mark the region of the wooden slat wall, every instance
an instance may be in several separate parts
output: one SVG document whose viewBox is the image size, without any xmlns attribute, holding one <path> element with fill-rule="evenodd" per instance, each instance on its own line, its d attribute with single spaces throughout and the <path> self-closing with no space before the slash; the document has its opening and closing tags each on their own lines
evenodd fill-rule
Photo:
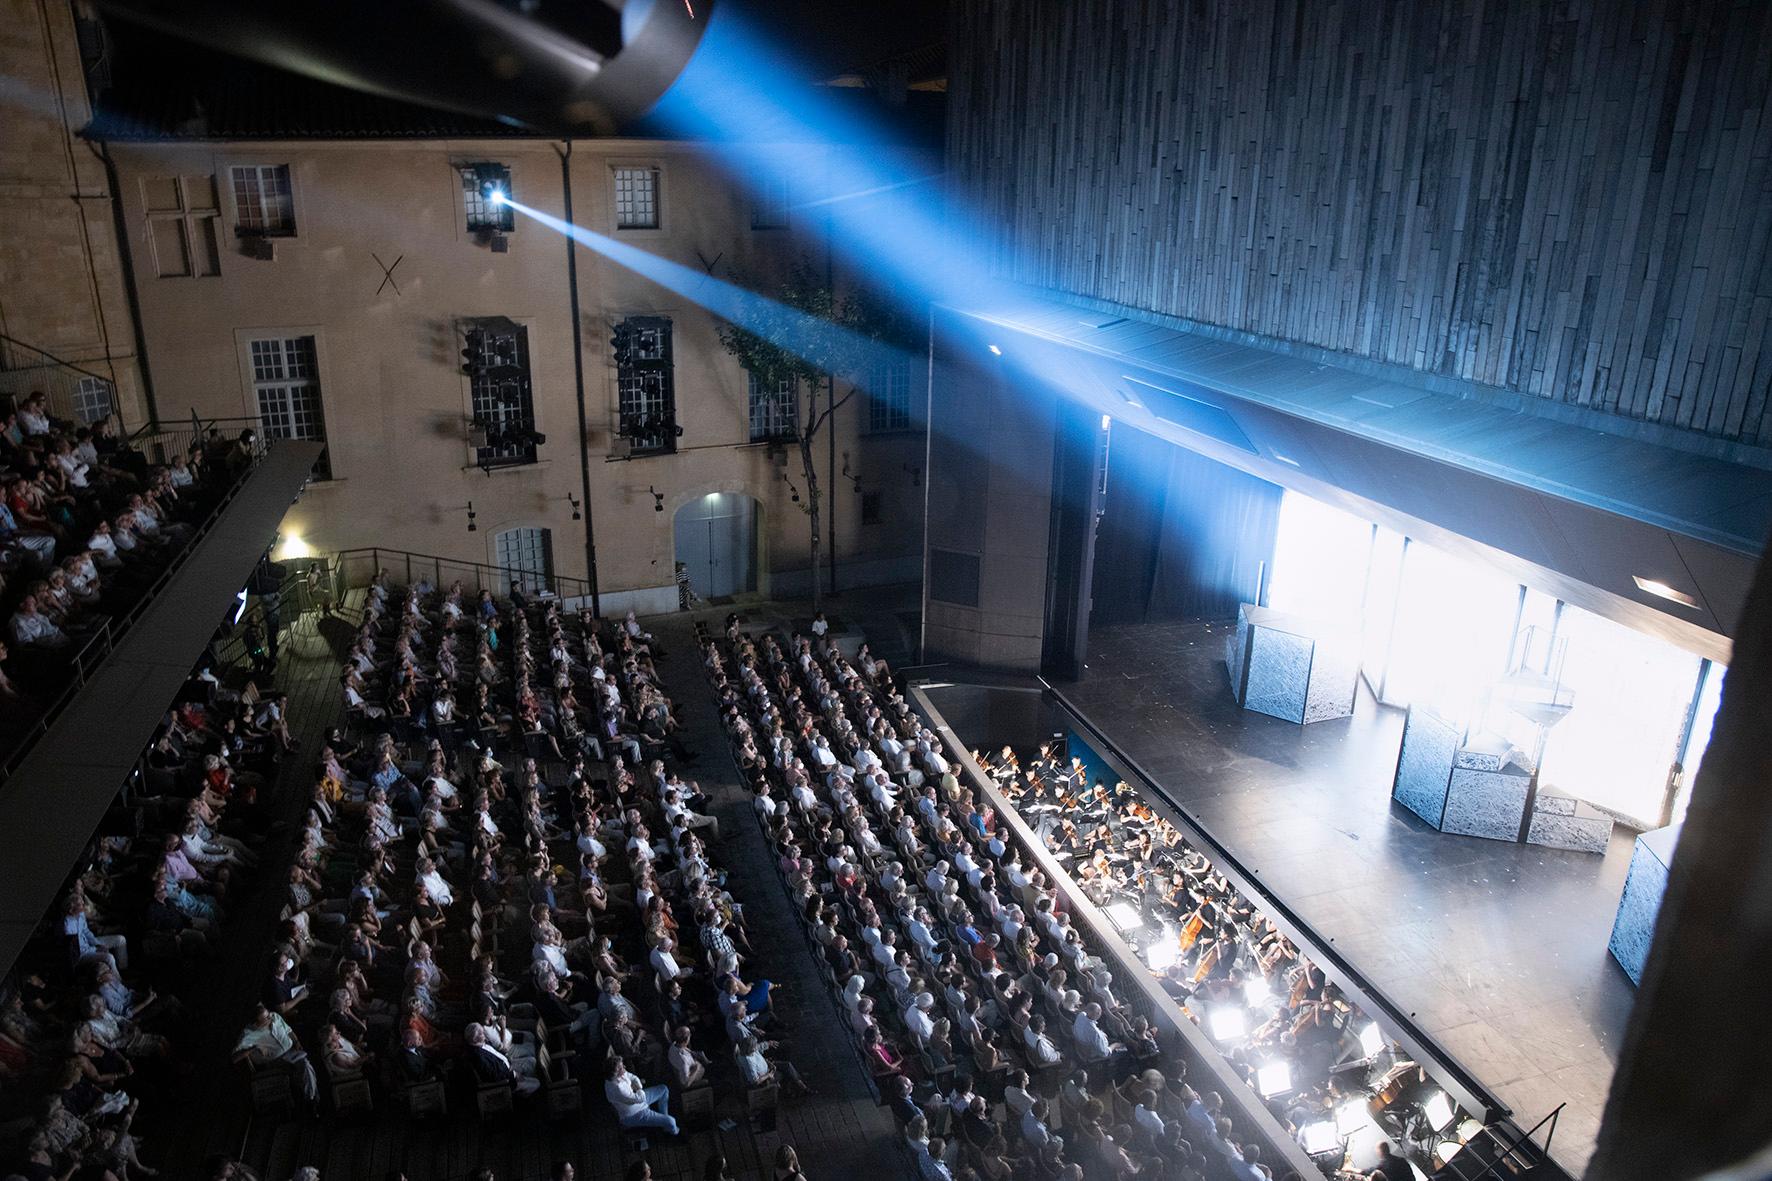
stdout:
<svg viewBox="0 0 1772 1181">
<path fill-rule="evenodd" d="M 950 92 L 949 177 L 993 243 L 1000 271 L 1015 279 L 1747 442 L 1772 443 L 1772 98 L 1772 2 L 1744 0 L 956 0 Z"/>
</svg>

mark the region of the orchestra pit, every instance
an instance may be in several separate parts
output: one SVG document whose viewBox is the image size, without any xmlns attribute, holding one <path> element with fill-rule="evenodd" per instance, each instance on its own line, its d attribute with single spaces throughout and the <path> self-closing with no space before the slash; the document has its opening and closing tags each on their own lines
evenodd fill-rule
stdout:
<svg viewBox="0 0 1772 1181">
<path fill-rule="evenodd" d="M 0 1181 L 872 1181 L 1753 1181 L 1772 1176 L 1772 1018 L 1761 985 L 1772 953 L 1772 582 L 1760 568 L 1772 516 L 1772 7 L 1731 2 L 908 0 L 417 0 L 404 4 L 0 0 L 0 812 Z"/>
</svg>

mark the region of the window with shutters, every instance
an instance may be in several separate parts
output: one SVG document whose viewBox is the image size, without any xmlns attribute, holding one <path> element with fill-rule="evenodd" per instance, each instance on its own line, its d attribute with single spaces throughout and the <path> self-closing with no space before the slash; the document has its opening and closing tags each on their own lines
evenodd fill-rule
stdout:
<svg viewBox="0 0 1772 1181">
<path fill-rule="evenodd" d="M 96 422 L 112 413 L 114 409 L 114 400 L 111 383 L 103 378 L 89 375 L 81 377 L 74 391 L 73 408 L 76 417 L 81 423 L 88 424 Z"/>
<path fill-rule="evenodd" d="M 157 277 L 212 277 L 221 274 L 218 229 L 221 217 L 213 175 L 142 177 L 141 186 L 154 271 Z"/>
<path fill-rule="evenodd" d="M 466 224 L 469 233 L 511 232 L 514 228 L 514 212 L 509 204 L 492 202 L 487 191 L 488 185 L 508 198 L 513 197 L 510 167 L 494 163 L 474 163 L 460 166 Z"/>
<path fill-rule="evenodd" d="M 476 463 L 484 467 L 535 463 L 541 437 L 536 429 L 527 328 L 503 317 L 466 321 L 466 346 L 463 351 L 470 382 L 472 419 L 475 429 L 484 433 L 485 442 L 476 447 Z"/>
<path fill-rule="evenodd" d="M 760 378 L 756 373 L 747 371 L 749 422 L 749 439 L 753 442 L 795 438 L 798 432 L 799 401 L 797 381 L 786 376 L 771 382 Z"/>
<path fill-rule="evenodd" d="M 504 593 L 508 595 L 514 586 L 530 596 L 551 591 L 552 576 L 551 530 L 544 528 L 525 528 L 508 529 L 494 536 L 496 564 L 500 567 Z"/>
<path fill-rule="evenodd" d="M 231 167 L 236 233 L 242 236 L 293 237 L 296 230 L 289 166 L 285 165 L 248 165 Z"/>
<path fill-rule="evenodd" d="M 614 346 L 618 391 L 618 434 L 628 441 L 631 453 L 661 453 L 675 451 L 678 430 L 674 404 L 671 323 L 666 317 L 634 316 L 622 320 L 616 327 Z"/>
<path fill-rule="evenodd" d="M 868 386 L 869 404 L 868 428 L 871 433 L 889 433 L 909 430 L 912 426 L 910 391 L 910 364 L 907 358 L 895 358 L 876 366 Z"/>
<path fill-rule="evenodd" d="M 326 436 L 314 336 L 258 338 L 249 342 L 254 392 L 261 432 L 265 440 L 290 439 L 325 442 Z M 324 453 L 316 470 L 320 478 L 331 478 Z"/>
<path fill-rule="evenodd" d="M 617 229 L 655 229 L 660 227 L 659 204 L 659 168 L 650 166 L 635 167 L 617 167 L 613 169 L 614 197 Z"/>
</svg>

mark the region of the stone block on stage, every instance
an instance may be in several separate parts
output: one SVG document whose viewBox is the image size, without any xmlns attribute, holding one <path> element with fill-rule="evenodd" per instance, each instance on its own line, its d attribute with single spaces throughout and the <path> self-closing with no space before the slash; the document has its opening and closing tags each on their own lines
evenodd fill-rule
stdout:
<svg viewBox="0 0 1772 1181">
<path fill-rule="evenodd" d="M 1509 841 L 1518 840 L 1531 784 L 1531 774 L 1515 760 L 1512 748 L 1504 742 L 1479 738 L 1465 744 L 1462 729 L 1428 709 L 1411 707 L 1406 718 L 1393 788 L 1393 798 L 1435 828 L 1448 833 Z"/>
<path fill-rule="evenodd" d="M 1679 839 L 1680 825 L 1672 825 L 1645 833 L 1637 838 L 1609 942 L 1609 950 L 1635 985 L 1639 984 L 1668 880 L 1668 870 Z"/>
<path fill-rule="evenodd" d="M 1526 839 L 1527 843 L 1576 851 L 1604 854 L 1610 842 L 1613 826 L 1613 818 L 1593 806 L 1552 788 L 1540 785 L 1534 800 L 1531 820 Z"/>
<path fill-rule="evenodd" d="M 1247 709 L 1302 724 L 1352 715 L 1359 667 L 1358 638 L 1344 627 L 1245 603 L 1240 607 L 1237 626 L 1227 643 L 1227 663 L 1236 700 Z"/>
</svg>

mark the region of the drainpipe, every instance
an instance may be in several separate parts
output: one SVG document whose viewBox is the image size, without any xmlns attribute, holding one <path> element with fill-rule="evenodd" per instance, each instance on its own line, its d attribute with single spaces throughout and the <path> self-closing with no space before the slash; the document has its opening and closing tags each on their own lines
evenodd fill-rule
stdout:
<svg viewBox="0 0 1772 1181">
<path fill-rule="evenodd" d="M 566 243 L 569 301 L 578 427 L 576 448 L 581 459 L 581 490 L 583 506 L 584 542 L 593 618 L 601 618 L 590 481 L 587 435 L 587 416 L 578 277 L 576 263 L 577 241 L 571 234 L 563 235 Z M 571 171 L 572 140 L 566 139 L 561 153 L 564 220 L 570 224 L 574 223 Z"/>
<path fill-rule="evenodd" d="M 835 461 L 835 432 L 837 428 L 834 412 L 836 405 L 833 373 L 827 372 L 827 406 L 829 413 L 826 424 L 827 443 L 826 510 L 827 515 L 826 532 L 829 592 L 834 596 L 838 593 L 837 566 L 836 492 L 840 481 Z M 835 305 L 832 222 L 832 209 L 826 205 L 826 259 L 825 274 L 827 289 Z M 829 162 L 827 158 L 827 184 Z"/>
<path fill-rule="evenodd" d="M 157 427 L 159 423 L 156 399 L 151 374 L 144 326 L 138 294 L 129 235 L 122 204 L 121 187 L 114 161 L 104 143 L 87 140 L 87 146 L 104 165 L 109 189 L 114 231 L 118 244 L 121 275 L 130 315 L 136 350 L 137 365 L 150 424 Z"/>
</svg>

